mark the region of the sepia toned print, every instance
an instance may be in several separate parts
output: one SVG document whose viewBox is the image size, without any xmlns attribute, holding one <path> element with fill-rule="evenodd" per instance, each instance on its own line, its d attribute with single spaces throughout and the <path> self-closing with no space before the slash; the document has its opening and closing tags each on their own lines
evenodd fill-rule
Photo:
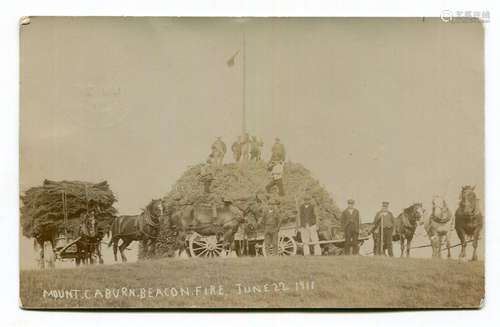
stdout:
<svg viewBox="0 0 500 327">
<path fill-rule="evenodd" d="M 484 300 L 484 97 L 483 28 L 477 19 L 455 23 L 433 18 L 194 18 L 144 17 L 30 17 L 20 26 L 21 96 L 20 127 L 20 295 L 22 308 L 162 308 L 166 309 L 227 308 L 245 309 L 430 308 L 479 308 Z"/>
</svg>

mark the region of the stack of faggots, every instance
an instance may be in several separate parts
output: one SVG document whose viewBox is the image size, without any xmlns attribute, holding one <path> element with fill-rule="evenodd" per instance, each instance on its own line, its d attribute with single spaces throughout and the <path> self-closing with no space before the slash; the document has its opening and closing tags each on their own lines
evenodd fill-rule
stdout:
<svg viewBox="0 0 500 327">
<path fill-rule="evenodd" d="M 216 203 L 222 206 L 222 198 L 227 197 L 233 200 L 238 207 L 244 208 L 250 201 L 254 201 L 257 192 L 267 193 L 264 187 L 269 183 L 271 176 L 267 165 L 264 161 L 226 164 L 213 168 L 213 177 L 209 194 L 204 191 L 202 165 L 191 166 L 180 178 L 173 187 L 172 191 L 164 197 L 166 207 L 180 196 L 185 203 L 206 204 Z M 302 202 L 305 195 L 312 196 L 317 206 L 320 224 L 320 230 L 337 231 L 339 226 L 340 211 L 336 204 L 318 180 L 314 179 L 309 171 L 300 164 L 289 162 L 285 164 L 283 177 L 285 196 L 281 197 L 277 196 L 280 201 L 280 207 L 284 215 L 284 224 L 294 224 L 297 217 L 297 208 Z M 172 244 L 172 231 L 163 230 L 159 242 L 159 252 L 170 253 L 169 249 Z"/>
<path fill-rule="evenodd" d="M 21 220 L 23 231 L 23 235 L 27 237 L 35 237 L 45 229 L 60 233 L 67 230 L 73 237 L 80 223 L 80 218 L 82 214 L 86 213 L 90 210 L 94 211 L 99 230 L 106 232 L 111 220 L 115 216 L 117 212 L 113 205 L 117 200 L 106 181 L 96 184 L 87 182 L 75 181 L 64 181 L 58 182 L 45 180 L 42 186 L 33 187 L 26 191 L 21 197 Z"/>
</svg>

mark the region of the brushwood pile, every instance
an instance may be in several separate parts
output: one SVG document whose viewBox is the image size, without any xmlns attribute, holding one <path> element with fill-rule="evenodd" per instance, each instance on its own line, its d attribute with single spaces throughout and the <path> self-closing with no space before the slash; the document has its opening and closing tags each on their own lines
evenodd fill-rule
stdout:
<svg viewBox="0 0 500 327">
<path fill-rule="evenodd" d="M 210 194 L 205 193 L 202 181 L 200 179 L 202 164 L 189 167 L 173 186 L 170 192 L 163 199 L 166 207 L 181 196 L 186 203 L 203 204 L 217 203 L 218 206 L 222 206 L 222 197 L 230 197 L 238 207 L 243 208 L 255 199 L 256 193 L 261 192 L 266 193 L 265 187 L 272 178 L 265 161 L 251 162 L 228 163 L 214 169 L 213 179 Z M 320 236 L 322 231 L 329 233 L 334 238 L 343 238 L 340 223 L 341 210 L 318 180 L 313 177 L 310 171 L 298 163 L 287 162 L 284 166 L 283 180 L 285 192 L 285 196 L 279 197 L 280 203 L 280 209 L 283 214 L 283 225 L 295 225 L 298 213 L 298 207 L 306 195 L 310 196 L 317 208 Z M 175 231 L 169 230 L 163 227 L 159 239 L 157 253 L 162 256 L 173 255 L 172 251 L 175 246 Z"/>
<path fill-rule="evenodd" d="M 117 212 L 113 205 L 117 200 L 106 181 L 95 183 L 76 181 L 60 181 L 60 182 L 45 180 L 42 185 L 30 188 L 21 197 L 21 222 L 23 235 L 30 238 L 35 237 L 44 232 L 57 233 L 63 233 L 66 229 L 70 237 L 75 237 L 81 220 L 81 215 L 85 213 L 89 210 L 94 210 L 98 229 L 106 233 L 112 220 L 116 216 Z M 67 220 L 65 223 L 65 212 L 66 210 Z M 67 202 L 64 210 L 63 202 Z"/>
</svg>

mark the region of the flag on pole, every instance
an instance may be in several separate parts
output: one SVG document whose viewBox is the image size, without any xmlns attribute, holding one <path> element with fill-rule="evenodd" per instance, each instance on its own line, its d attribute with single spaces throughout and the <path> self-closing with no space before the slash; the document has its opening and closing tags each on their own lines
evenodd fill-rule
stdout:
<svg viewBox="0 0 500 327">
<path fill-rule="evenodd" d="M 227 66 L 230 67 L 234 66 L 236 58 L 240 51 L 240 50 L 236 51 L 227 61 Z"/>
</svg>

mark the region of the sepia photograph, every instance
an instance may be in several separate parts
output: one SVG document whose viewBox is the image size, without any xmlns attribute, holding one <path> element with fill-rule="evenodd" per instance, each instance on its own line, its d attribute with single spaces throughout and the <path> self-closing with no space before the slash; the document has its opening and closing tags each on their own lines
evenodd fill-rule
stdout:
<svg viewBox="0 0 500 327">
<path fill-rule="evenodd" d="M 19 168 L 19 305 L 25 309 L 235 309 L 239 310 L 370 309 L 481 309 L 485 299 L 485 112 L 484 25 L 485 16 L 448 19 L 441 17 L 117 17 L 25 16 L 19 21 L 20 73 Z"/>
</svg>

